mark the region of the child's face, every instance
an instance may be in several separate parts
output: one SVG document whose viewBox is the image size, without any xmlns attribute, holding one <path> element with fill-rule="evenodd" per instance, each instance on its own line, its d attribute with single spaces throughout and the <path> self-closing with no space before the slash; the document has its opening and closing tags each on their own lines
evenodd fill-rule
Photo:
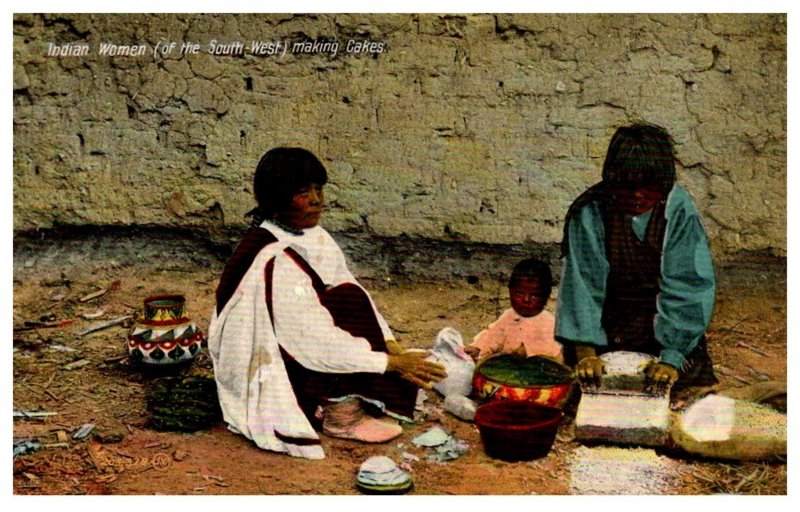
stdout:
<svg viewBox="0 0 800 512">
<path fill-rule="evenodd" d="M 549 298 L 544 289 L 540 284 L 538 280 L 522 278 L 509 288 L 510 296 L 510 300 L 512 307 L 520 316 L 527 317 L 532 317 L 538 315 L 544 308 Z"/>
<path fill-rule="evenodd" d="M 307 229 L 316 226 L 318 223 L 322 212 L 324 200 L 323 186 L 315 183 L 312 183 L 299 189 L 295 192 L 289 205 L 276 215 L 278 221 L 293 229 Z"/>
<path fill-rule="evenodd" d="M 632 184 L 630 185 L 617 185 L 612 188 L 612 195 L 614 202 L 625 214 L 634 216 L 639 215 L 651 210 L 662 197 L 662 191 L 659 185 L 653 185 L 645 186 Z"/>
</svg>

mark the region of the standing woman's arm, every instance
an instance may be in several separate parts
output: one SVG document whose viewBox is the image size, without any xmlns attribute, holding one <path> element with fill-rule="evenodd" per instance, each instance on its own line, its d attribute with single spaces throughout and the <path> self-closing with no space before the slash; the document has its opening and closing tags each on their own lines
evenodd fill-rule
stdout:
<svg viewBox="0 0 800 512">
<path fill-rule="evenodd" d="M 568 249 L 564 261 L 556 308 L 556 338 L 570 342 L 599 346 L 607 346 L 607 337 L 601 323 L 602 314 L 606 291 L 606 283 L 610 267 L 605 254 L 604 231 L 602 216 L 595 201 L 587 204 L 575 213 L 569 221 L 568 232 Z"/>
<path fill-rule="evenodd" d="M 676 186 L 670 196 L 667 206 L 667 227 L 662 254 L 661 286 L 657 301 L 657 314 L 655 320 L 655 336 L 663 348 L 659 358 L 678 369 L 683 365 L 685 358 L 695 347 L 709 325 L 713 311 L 716 283 L 707 237 L 696 208 L 691 199 L 682 188 Z"/>
</svg>

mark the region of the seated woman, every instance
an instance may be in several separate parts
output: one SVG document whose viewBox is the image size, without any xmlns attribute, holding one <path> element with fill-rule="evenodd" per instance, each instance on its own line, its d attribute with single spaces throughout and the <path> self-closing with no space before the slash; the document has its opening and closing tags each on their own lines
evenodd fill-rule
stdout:
<svg viewBox="0 0 800 512">
<path fill-rule="evenodd" d="M 266 153 L 258 164 L 253 184 L 258 206 L 248 214 L 254 222 L 227 262 L 216 292 L 217 305 L 209 328 L 209 343 L 223 415 L 230 429 L 247 437 L 263 448 L 305 458 L 324 458 L 315 426 L 330 436 L 367 442 L 386 442 L 403 432 L 396 419 L 411 421 L 419 385 L 428 388 L 446 376 L 443 366 L 423 360 L 424 355 L 402 351 L 372 300 L 346 266 L 345 256 L 328 232 L 318 225 L 323 208 L 323 187 L 327 181 L 327 170 L 313 154 L 301 148 L 275 148 Z"/>
</svg>

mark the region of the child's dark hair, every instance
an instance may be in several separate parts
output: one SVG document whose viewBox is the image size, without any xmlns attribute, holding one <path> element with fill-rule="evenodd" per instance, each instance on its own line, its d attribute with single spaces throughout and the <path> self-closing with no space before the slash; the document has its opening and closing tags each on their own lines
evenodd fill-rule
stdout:
<svg viewBox="0 0 800 512">
<path fill-rule="evenodd" d="M 256 168 L 253 184 L 253 190 L 258 206 L 245 215 L 252 218 L 252 225 L 256 226 L 266 219 L 273 218 L 277 212 L 289 205 L 293 196 L 299 189 L 312 183 L 323 185 L 327 183 L 328 178 L 326 169 L 317 157 L 309 151 L 301 148 L 293 147 L 278 147 L 270 150 L 262 156 Z"/>
<path fill-rule="evenodd" d="M 519 281 L 526 280 L 536 280 L 549 298 L 552 287 L 552 275 L 551 270 L 548 264 L 535 258 L 528 258 L 516 264 L 509 279 L 508 288 L 515 286 Z"/>
<path fill-rule="evenodd" d="M 675 182 L 675 163 L 673 141 L 665 129 L 657 125 L 646 123 L 637 123 L 617 129 L 610 142 L 602 170 L 602 180 L 612 186 L 616 184 L 629 185 L 658 185 L 665 191 L 670 190 Z"/>
</svg>

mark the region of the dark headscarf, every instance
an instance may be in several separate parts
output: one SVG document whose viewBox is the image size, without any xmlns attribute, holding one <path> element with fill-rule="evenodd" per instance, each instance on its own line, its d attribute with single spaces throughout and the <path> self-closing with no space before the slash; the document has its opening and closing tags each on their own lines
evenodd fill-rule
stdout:
<svg viewBox="0 0 800 512">
<path fill-rule="evenodd" d="M 611 192 L 615 186 L 643 186 L 658 185 L 665 197 L 673 187 L 676 175 L 673 142 L 666 129 L 656 125 L 645 123 L 637 123 L 627 126 L 618 128 L 610 141 L 602 171 L 602 181 L 592 186 L 579 196 L 570 206 L 565 218 L 561 248 L 561 257 L 565 256 L 567 252 L 569 222 L 576 212 L 591 201 L 598 201 L 604 206 L 608 204 L 611 198 Z"/>
<path fill-rule="evenodd" d="M 672 139 L 664 128 L 653 124 L 640 123 L 619 128 L 611 139 L 602 170 L 602 180 L 613 186 L 617 183 L 629 185 L 634 184 L 645 186 L 656 184 L 661 185 L 662 190 L 668 192 L 673 186 L 675 179 L 675 159 Z"/>
<path fill-rule="evenodd" d="M 257 226 L 264 220 L 273 218 L 275 214 L 288 206 L 293 196 L 299 189 L 312 183 L 323 185 L 327 183 L 328 177 L 324 166 L 315 155 L 305 149 L 293 147 L 280 147 L 272 149 L 263 155 L 256 169 L 253 185 L 253 190 L 258 206 L 245 215 L 252 218 L 251 225 Z"/>
</svg>

